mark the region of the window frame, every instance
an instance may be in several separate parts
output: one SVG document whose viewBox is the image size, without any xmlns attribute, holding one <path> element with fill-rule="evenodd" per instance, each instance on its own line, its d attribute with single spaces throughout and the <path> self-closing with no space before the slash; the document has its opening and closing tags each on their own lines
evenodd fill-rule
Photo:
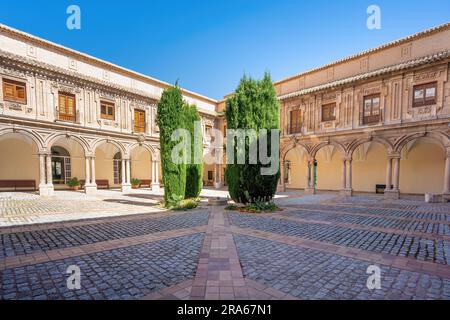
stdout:
<svg viewBox="0 0 450 320">
<path fill-rule="evenodd" d="M 115 104 L 112 102 L 101 100 L 100 105 L 100 113 L 101 119 L 115 121 Z M 102 108 L 105 107 L 106 114 L 105 112 L 104 114 Z M 109 111 L 110 110 L 112 110 L 112 114 L 110 116 Z"/>
<path fill-rule="evenodd" d="M 296 134 L 301 133 L 302 129 L 302 114 L 301 109 L 294 109 L 296 110 L 291 110 L 289 114 L 290 118 L 289 119 L 290 122 L 289 131 L 290 134 Z M 296 115 L 295 118 L 295 122 L 294 119 L 294 115 Z"/>
<path fill-rule="evenodd" d="M 21 82 L 16 80 L 5 78 L 2 79 L 3 100 L 6 101 L 18 103 L 26 105 L 27 103 L 27 86 L 26 82 Z M 13 89 L 13 96 L 10 96 L 5 93 L 7 92 L 6 87 L 7 85 L 14 86 Z M 18 90 L 17 89 L 18 87 L 23 89 L 23 93 L 24 97 L 20 99 L 17 95 Z"/>
<path fill-rule="evenodd" d="M 58 120 L 70 122 L 76 122 L 76 115 L 77 111 L 76 96 L 77 95 L 61 91 L 59 92 L 58 93 Z M 71 114 L 67 112 L 61 112 L 61 98 L 65 98 L 65 105 L 67 105 L 70 97 L 73 99 L 73 113 Z M 69 108 L 65 107 L 66 111 Z"/>
<path fill-rule="evenodd" d="M 438 82 L 429 82 L 431 83 L 427 83 L 413 86 L 413 100 L 412 104 L 413 108 L 417 108 L 426 106 L 435 105 L 437 102 Z M 435 93 L 433 98 L 431 99 L 427 99 L 426 94 L 427 90 L 433 88 Z M 421 100 L 422 101 L 417 101 L 416 98 L 416 91 L 420 91 L 418 90 L 423 90 L 423 94 Z"/>
<path fill-rule="evenodd" d="M 146 110 L 134 109 L 134 125 L 133 132 L 136 133 L 146 133 Z M 144 121 L 142 126 L 139 125 L 139 121 L 136 121 L 136 114 L 138 113 L 143 115 L 143 117 Z"/>
<path fill-rule="evenodd" d="M 381 121 L 381 94 L 371 94 L 373 95 L 368 95 L 363 97 L 362 115 L 363 115 L 362 119 L 363 125 L 370 125 L 379 124 Z M 366 101 L 367 101 L 369 100 L 371 101 L 370 114 L 369 116 L 366 116 Z M 374 100 L 378 98 L 378 114 L 374 114 Z"/>
<path fill-rule="evenodd" d="M 327 122 L 336 121 L 336 103 L 330 103 L 322 105 L 321 112 L 321 122 Z M 327 109 L 331 109 L 333 110 L 332 115 L 327 118 L 325 116 L 326 113 L 323 111 Z M 330 115 L 330 111 L 328 111 L 328 115 Z"/>
</svg>

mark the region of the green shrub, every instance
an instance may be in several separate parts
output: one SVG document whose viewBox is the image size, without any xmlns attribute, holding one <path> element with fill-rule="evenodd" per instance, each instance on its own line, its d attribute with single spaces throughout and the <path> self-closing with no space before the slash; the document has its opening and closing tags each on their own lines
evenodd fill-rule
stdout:
<svg viewBox="0 0 450 320">
<path fill-rule="evenodd" d="M 138 179 L 135 178 L 131 179 L 131 184 L 134 186 L 139 186 L 141 183 L 142 182 Z"/>
<path fill-rule="evenodd" d="M 198 207 L 198 202 L 194 199 L 187 199 L 179 202 L 179 204 L 175 207 L 172 209 L 180 211 L 189 210 L 190 210 L 194 209 Z"/>
<path fill-rule="evenodd" d="M 245 208 L 249 211 L 258 213 L 265 212 L 275 212 L 279 210 L 275 203 L 271 202 L 255 202 L 250 204 Z"/>
<path fill-rule="evenodd" d="M 231 198 L 237 203 L 246 204 L 260 202 L 268 202 L 272 200 L 275 194 L 280 175 L 280 171 L 271 176 L 261 174 L 261 169 L 268 166 L 262 165 L 260 161 L 256 164 L 250 164 L 249 155 L 250 143 L 258 141 L 261 137 L 260 129 L 279 129 L 279 125 L 280 117 L 279 113 L 280 107 L 277 98 L 276 92 L 270 77 L 267 73 L 262 81 L 258 81 L 244 76 L 235 92 L 226 102 L 226 116 L 228 129 L 253 129 L 257 131 L 256 141 L 251 141 L 247 139 L 244 148 L 240 150 L 234 143 L 232 139 L 228 138 L 227 145 L 227 149 L 234 148 L 235 157 L 238 153 L 245 152 L 245 156 L 246 164 L 231 164 L 227 166 L 225 176 Z M 269 153 L 271 149 L 271 137 L 269 131 L 267 140 L 269 144 L 267 148 Z M 236 158 L 233 163 L 237 163 Z"/>
<path fill-rule="evenodd" d="M 225 210 L 230 211 L 236 211 L 240 208 L 238 206 L 234 204 L 229 204 L 231 205 L 227 205 L 225 208 Z"/>
<path fill-rule="evenodd" d="M 70 179 L 67 183 L 68 186 L 71 187 L 75 187 L 80 186 L 80 183 L 77 177 L 74 177 Z"/>
</svg>

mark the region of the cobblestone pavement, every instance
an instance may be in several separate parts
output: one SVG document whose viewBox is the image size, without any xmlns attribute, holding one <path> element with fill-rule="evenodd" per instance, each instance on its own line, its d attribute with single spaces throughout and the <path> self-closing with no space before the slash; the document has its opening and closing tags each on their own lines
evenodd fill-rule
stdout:
<svg viewBox="0 0 450 320">
<path fill-rule="evenodd" d="M 382 275 L 381 290 L 369 290 L 366 285 L 367 279 L 366 271 L 371 264 L 367 262 L 309 249 L 302 249 L 257 238 L 238 235 L 234 237 L 245 277 L 261 282 L 274 288 L 302 299 L 415 299 L 440 299 L 445 298 L 450 299 L 450 279 L 444 279 L 431 275 L 403 270 L 385 266 L 380 266 Z"/>
<path fill-rule="evenodd" d="M 89 224 L 64 228 L 60 228 L 14 233 L 0 233 L 1 245 L 0 258 L 28 254 L 39 251 L 46 251 L 70 247 L 74 247 L 99 242 L 143 235 L 152 233 L 178 229 L 189 228 L 202 225 L 206 225 L 208 221 L 208 212 L 198 212 L 189 214 L 169 216 L 158 218 L 145 218 L 141 219 L 110 222 Z"/>
<path fill-rule="evenodd" d="M 224 211 L 223 207 L 202 207 L 190 212 L 168 212 L 155 209 L 155 205 L 160 199 L 160 195 L 141 190 L 123 196 L 118 191 L 101 191 L 94 197 L 78 193 L 58 192 L 56 198 L 43 199 L 31 194 L 0 194 L 0 299 L 255 299 L 450 299 L 450 204 L 425 204 L 414 199 L 387 202 L 375 196 L 357 196 L 353 198 L 340 198 L 331 194 L 303 197 L 293 193 L 280 195 L 277 201 L 284 210 L 270 214 L 246 214 Z M 67 266 L 77 265 L 81 272 L 81 290 L 67 289 Z M 367 271 L 369 266 L 381 267 L 381 289 L 369 290 L 366 285 L 369 275 Z M 45 222 L 47 218 L 53 223 L 33 225 L 33 221 Z M 204 194 L 223 194 L 209 191 Z"/>
<path fill-rule="evenodd" d="M 87 300 L 94 299 L 135 299 L 140 298 L 154 291 L 168 287 L 194 277 L 199 255 L 200 248 L 204 237 L 201 233 L 188 236 L 164 240 L 153 243 L 107 251 L 63 260 L 5 270 L 0 273 L 1 288 L 0 298 L 5 299 L 77 299 Z M 81 289 L 73 291 L 67 289 L 66 269 L 73 264 L 81 269 Z"/>
<path fill-rule="evenodd" d="M 424 261 L 429 261 L 447 265 L 450 264 L 450 241 L 444 241 L 382 232 L 365 230 L 360 230 L 356 228 L 349 228 L 327 225 L 308 223 L 301 223 L 292 221 L 263 217 L 258 217 L 253 215 L 233 214 L 229 214 L 232 224 L 242 227 L 250 228 L 289 236 L 295 236 L 301 238 L 323 242 L 370 251 L 404 257 L 412 257 Z"/>
</svg>

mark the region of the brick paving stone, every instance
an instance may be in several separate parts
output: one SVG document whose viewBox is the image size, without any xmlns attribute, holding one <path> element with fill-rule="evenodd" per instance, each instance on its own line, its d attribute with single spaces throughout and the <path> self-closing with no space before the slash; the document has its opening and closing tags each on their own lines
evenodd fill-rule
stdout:
<svg viewBox="0 0 450 320">
<path fill-rule="evenodd" d="M 380 265 L 382 290 L 369 290 L 366 285 L 368 277 L 367 268 L 372 264 L 368 262 L 310 249 L 304 249 L 263 239 L 240 235 L 235 235 L 234 238 L 245 277 L 301 299 L 445 299 L 450 300 L 450 279 L 442 278 Z M 272 289 L 266 289 L 265 293 L 270 293 Z"/>
<path fill-rule="evenodd" d="M 208 212 L 196 212 L 182 215 L 178 215 L 155 218 L 150 217 L 137 220 L 133 219 L 110 222 L 88 224 L 64 228 L 48 229 L 33 231 L 14 233 L 6 233 L 0 234 L 0 259 L 20 255 L 28 254 L 36 252 L 67 248 L 111 240 L 138 236 L 153 233 L 192 227 L 206 225 L 208 220 Z"/>
<path fill-rule="evenodd" d="M 65 299 L 72 300 L 79 299 L 83 300 L 100 299 L 139 299 L 151 293 L 180 283 L 194 277 L 204 236 L 204 234 L 195 234 L 188 236 L 173 238 L 152 243 L 96 253 L 83 256 L 0 271 L 0 299 L 7 300 L 14 299 L 35 300 L 44 299 L 61 300 Z M 66 269 L 72 265 L 77 265 L 81 271 L 81 290 L 69 291 L 66 285 L 67 278 Z"/>
</svg>

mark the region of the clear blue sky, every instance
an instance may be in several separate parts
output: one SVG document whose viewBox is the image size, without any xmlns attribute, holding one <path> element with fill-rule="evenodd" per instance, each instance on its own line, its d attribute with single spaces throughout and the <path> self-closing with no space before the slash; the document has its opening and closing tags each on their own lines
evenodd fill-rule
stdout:
<svg viewBox="0 0 450 320">
<path fill-rule="evenodd" d="M 450 21 L 450 0 L 370 0 L 316 0 L 312 1 L 276 0 L 145 0 L 112 1 L 90 0 L 34 0 L 2 1 L 0 8 L 0 22 L 13 27 L 171 83 L 179 79 L 183 87 L 217 99 L 233 91 L 244 72 L 258 78 L 267 70 L 277 80 L 398 38 Z M 66 8 L 71 4 L 80 5 L 82 12 L 82 30 L 72 32 L 66 28 Z M 380 5 L 382 12 L 382 29 L 371 31 L 366 28 L 366 8 L 372 4 Z"/>
</svg>

